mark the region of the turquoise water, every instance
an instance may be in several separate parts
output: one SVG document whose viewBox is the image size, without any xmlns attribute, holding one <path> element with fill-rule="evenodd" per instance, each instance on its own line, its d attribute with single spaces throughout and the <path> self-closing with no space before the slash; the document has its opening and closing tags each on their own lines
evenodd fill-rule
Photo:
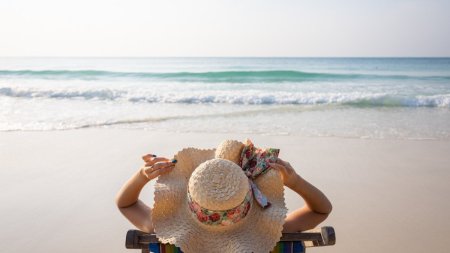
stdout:
<svg viewBox="0 0 450 253">
<path fill-rule="evenodd" d="M 134 128 L 183 132 L 227 132 L 362 138 L 437 139 L 450 138 L 450 58 L 0 58 L 0 131 L 25 131 L 32 130 L 45 131 L 97 127 Z"/>
</svg>

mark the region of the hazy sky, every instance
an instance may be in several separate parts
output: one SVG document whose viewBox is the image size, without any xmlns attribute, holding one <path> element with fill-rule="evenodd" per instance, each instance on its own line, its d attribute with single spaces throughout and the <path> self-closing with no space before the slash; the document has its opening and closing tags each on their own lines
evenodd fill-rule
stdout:
<svg viewBox="0 0 450 253">
<path fill-rule="evenodd" d="M 309 0 L 156 0 L 72 0 L 0 0 L 0 56 L 450 56 L 450 0 Z"/>
</svg>

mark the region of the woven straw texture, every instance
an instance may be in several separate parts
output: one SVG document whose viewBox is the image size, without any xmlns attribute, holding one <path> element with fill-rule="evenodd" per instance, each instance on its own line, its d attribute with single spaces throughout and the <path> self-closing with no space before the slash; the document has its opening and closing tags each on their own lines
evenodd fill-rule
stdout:
<svg viewBox="0 0 450 253">
<path fill-rule="evenodd" d="M 191 197 L 196 202 L 202 207 L 212 210 L 227 210 L 235 207 L 242 203 L 250 188 L 247 176 L 239 166 L 228 160 L 215 158 L 207 161 L 201 164 L 195 169 L 190 178 L 188 184 Z"/>
<path fill-rule="evenodd" d="M 169 243 L 180 247 L 184 253 L 212 252 L 246 252 L 265 253 L 272 250 L 282 235 L 282 229 L 287 211 L 284 200 L 284 187 L 278 172 L 274 170 L 270 170 L 265 174 L 259 177 L 255 181 L 261 191 L 265 194 L 272 205 L 263 211 L 255 201 L 247 216 L 238 223 L 228 226 L 214 226 L 202 224 L 192 215 L 187 204 L 187 189 L 190 176 L 197 166 L 206 161 L 215 158 L 215 149 L 203 150 L 192 148 L 182 149 L 176 156 L 177 163 L 173 171 L 159 177 L 155 186 L 154 198 L 155 202 L 152 215 L 152 220 L 156 235 L 162 243 Z"/>
<path fill-rule="evenodd" d="M 237 164 L 239 164 L 242 148 L 243 150 L 244 144 L 238 141 L 234 140 L 225 140 L 220 144 L 216 150 L 215 155 L 216 158 L 220 158 L 229 160 Z"/>
</svg>

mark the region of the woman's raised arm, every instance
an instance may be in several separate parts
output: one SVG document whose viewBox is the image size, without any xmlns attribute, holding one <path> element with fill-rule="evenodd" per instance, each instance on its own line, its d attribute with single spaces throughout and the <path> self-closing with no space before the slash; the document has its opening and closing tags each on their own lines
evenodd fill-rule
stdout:
<svg viewBox="0 0 450 253">
<path fill-rule="evenodd" d="M 146 232 L 153 232 L 153 226 L 151 220 L 151 208 L 149 207 L 139 200 L 139 195 L 143 187 L 151 180 L 162 174 L 167 173 L 174 168 L 175 163 L 170 161 L 166 158 L 153 156 L 155 155 L 148 154 L 142 157 L 145 162 L 145 166 L 139 169 L 122 187 L 116 195 L 116 205 L 124 216 L 134 225 L 140 230 Z"/>
<path fill-rule="evenodd" d="M 285 185 L 300 195 L 305 200 L 305 206 L 294 211 L 288 214 L 283 228 L 283 232 L 293 232 L 304 231 L 315 227 L 327 218 L 332 209 L 332 205 L 326 196 L 321 191 L 298 175 L 289 163 L 278 158 L 277 162 L 269 164 L 276 170 L 280 171 L 284 184 Z"/>
</svg>

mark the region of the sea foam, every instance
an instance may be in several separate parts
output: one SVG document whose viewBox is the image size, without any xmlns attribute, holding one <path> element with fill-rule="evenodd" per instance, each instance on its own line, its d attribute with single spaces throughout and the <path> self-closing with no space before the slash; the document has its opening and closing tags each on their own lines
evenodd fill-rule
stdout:
<svg viewBox="0 0 450 253">
<path fill-rule="evenodd" d="M 55 89 L 51 90 L 39 89 L 2 87 L 0 90 L 0 96 L 28 99 L 46 98 L 49 99 L 72 99 L 121 101 L 125 101 L 133 103 L 169 103 L 192 104 L 220 104 L 267 105 L 308 105 L 337 104 L 353 106 L 377 107 L 381 106 L 394 107 L 450 107 L 450 94 L 442 94 L 427 96 L 422 95 L 412 96 L 397 96 L 392 94 L 380 93 L 358 92 L 327 92 L 323 93 L 317 92 L 264 92 L 248 90 L 246 91 L 216 91 L 212 90 L 202 91 L 174 92 L 142 91 L 136 92 L 131 89 Z"/>
<path fill-rule="evenodd" d="M 0 59 L 0 131 L 59 130 L 82 128 L 116 127 L 178 131 L 296 134 L 318 136 L 332 136 L 370 138 L 450 138 L 450 58 L 209 58 L 36 58 Z"/>
</svg>

